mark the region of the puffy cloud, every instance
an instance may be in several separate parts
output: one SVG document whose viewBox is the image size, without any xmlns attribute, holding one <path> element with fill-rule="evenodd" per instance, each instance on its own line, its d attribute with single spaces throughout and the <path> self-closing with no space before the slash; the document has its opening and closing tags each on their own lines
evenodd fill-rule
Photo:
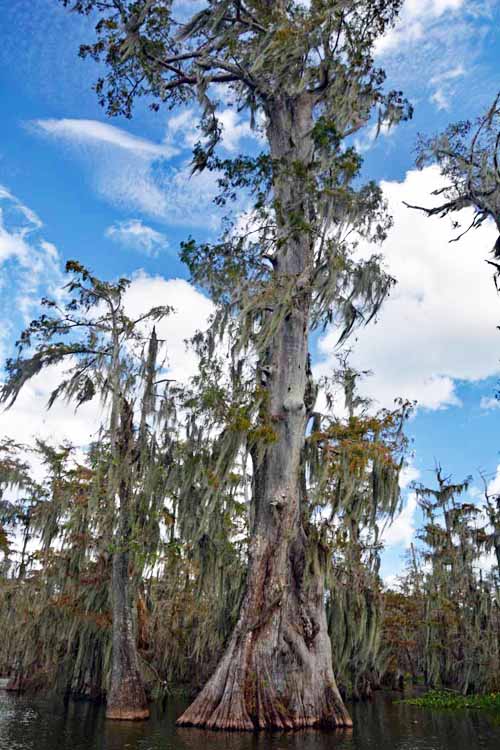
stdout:
<svg viewBox="0 0 500 750">
<path fill-rule="evenodd" d="M 406 489 L 407 487 L 420 478 L 420 471 L 411 463 L 403 467 L 400 476 L 399 485 L 402 490 Z"/>
<path fill-rule="evenodd" d="M 97 402 L 90 402 L 75 410 L 74 406 L 58 400 L 49 411 L 46 407 L 51 393 L 61 381 L 65 370 L 60 366 L 48 368 L 34 378 L 24 387 L 12 408 L 0 411 L 0 435 L 9 437 L 23 444 L 31 444 L 35 437 L 55 444 L 67 441 L 77 446 L 84 446 L 96 438 L 102 415 L 101 408 Z"/>
<path fill-rule="evenodd" d="M 0 186 L 0 288 L 2 292 L 0 306 L 1 327 L 3 342 L 0 337 L 0 356 L 3 360 L 12 350 L 11 342 L 16 339 L 20 329 L 36 314 L 41 296 L 59 297 L 63 281 L 59 253 L 53 244 L 40 237 L 42 222 L 34 212 L 11 194 L 6 188 Z M 24 389 L 14 409 L 0 412 L 0 435 L 9 436 L 20 442 L 29 442 L 33 434 L 50 439 L 56 434 L 60 439 L 87 440 L 94 419 L 89 419 L 88 409 L 83 409 L 76 415 L 63 404 L 57 404 L 48 417 L 46 403 L 61 374 L 60 370 L 52 368 L 36 378 Z"/>
<path fill-rule="evenodd" d="M 482 397 L 480 401 L 480 408 L 484 410 L 492 410 L 500 408 L 500 400 L 496 398 L 490 397 Z"/>
<path fill-rule="evenodd" d="M 186 339 L 192 337 L 197 330 L 204 328 L 213 309 L 211 302 L 187 282 L 179 279 L 167 280 L 159 276 L 154 278 L 141 271 L 135 275 L 126 294 L 125 307 L 130 317 L 138 318 L 153 306 L 170 305 L 175 309 L 169 317 L 156 324 L 158 336 L 166 341 L 168 359 L 166 366 L 168 377 L 183 383 L 196 372 L 197 361 L 195 355 L 185 344 Z M 59 401 L 47 412 L 46 405 L 51 393 L 63 377 L 63 367 L 49 368 L 29 382 L 23 389 L 17 401 L 9 411 L 0 411 L 0 435 L 8 436 L 24 443 L 30 443 L 35 436 L 54 442 L 69 441 L 78 446 L 84 446 L 96 436 L 103 414 L 97 401 L 85 404 L 77 410 L 72 405 Z"/>
<path fill-rule="evenodd" d="M 427 168 L 421 172 L 410 171 L 403 182 L 390 182 L 382 184 L 395 224 L 383 248 L 387 268 L 398 282 L 379 314 L 377 323 L 360 330 L 354 343 L 352 361 L 358 369 L 374 371 L 374 376 L 360 384 L 362 389 L 385 406 L 392 406 L 394 397 L 416 399 L 422 407 L 436 409 L 459 403 L 455 390 L 456 380 L 478 381 L 498 373 L 498 297 L 493 284 L 490 268 L 484 261 L 496 238 L 494 227 L 486 224 L 480 230 L 468 232 L 459 242 L 450 244 L 449 240 L 456 235 L 449 220 L 430 218 L 403 205 L 403 200 L 413 204 L 430 205 L 432 201 L 431 191 L 441 184 L 436 168 Z M 330 329 L 318 343 L 322 358 L 317 367 L 318 374 L 329 373 L 335 366 L 334 356 L 337 332 Z M 460 217 L 464 227 L 471 221 L 471 212 L 467 208 Z"/>
<path fill-rule="evenodd" d="M 105 236 L 123 246 L 136 250 L 153 257 L 158 255 L 159 251 L 168 247 L 168 241 L 165 235 L 144 224 L 140 219 L 131 219 L 129 220 L 116 222 L 105 230 Z"/>
<path fill-rule="evenodd" d="M 39 311 L 39 301 L 42 296 L 60 297 L 65 279 L 60 267 L 60 258 L 56 247 L 38 235 L 43 223 L 29 208 L 19 201 L 5 188 L 0 185 L 0 317 L 1 321 L 0 354 L 2 361 L 12 350 L 12 343 L 22 326 Z M 179 279 L 167 280 L 159 276 L 152 277 L 141 271 L 134 276 L 125 298 L 127 313 L 135 319 L 154 306 L 169 305 L 175 309 L 169 317 L 157 324 L 158 335 L 167 342 L 168 360 L 168 376 L 179 381 L 185 381 L 196 372 L 196 357 L 184 342 L 198 330 L 205 327 L 213 309 L 212 303 L 187 282 Z M 77 445 L 85 445 L 96 435 L 102 416 L 100 405 L 91 401 L 76 411 L 72 405 L 57 401 L 49 412 L 45 407 L 50 395 L 62 378 L 63 368 L 58 366 L 46 370 L 31 380 L 23 389 L 14 406 L 8 411 L 0 410 L 0 436 L 9 436 L 22 443 L 30 443 L 34 436 L 56 442 L 67 440 Z M 21 314 L 13 316 L 13 309 Z"/>
<path fill-rule="evenodd" d="M 165 305 L 173 306 L 174 312 L 156 324 L 156 328 L 159 338 L 165 339 L 168 356 L 168 377 L 183 382 L 196 373 L 197 362 L 196 355 L 186 344 L 186 340 L 190 338 L 198 331 L 206 328 L 208 320 L 214 309 L 211 301 L 185 280 L 177 279 L 166 279 L 160 276 L 150 276 L 141 271 L 136 274 L 126 296 L 125 303 L 128 315 L 133 318 L 137 318 L 151 307 Z"/>
<path fill-rule="evenodd" d="M 418 508 L 416 493 L 410 493 L 401 512 L 383 531 L 380 538 L 386 547 L 401 546 L 408 548 L 414 539 L 416 524 L 416 520 L 415 516 Z"/>
<path fill-rule="evenodd" d="M 241 114 L 232 109 L 226 109 L 218 116 L 222 127 L 222 143 L 227 150 L 233 153 L 239 150 L 241 140 L 246 139 L 251 139 L 255 138 L 256 133 L 250 126 L 249 120 L 241 117 Z"/>
<path fill-rule="evenodd" d="M 418 508 L 417 497 L 415 493 L 411 491 L 405 499 L 401 510 L 389 524 L 382 530 L 381 539 L 386 548 L 395 547 L 399 547 L 408 548 L 414 539 L 417 521 L 416 516 Z M 400 478 L 400 484 L 401 490 L 407 489 L 411 483 L 420 478 L 420 471 L 411 463 L 403 468 Z"/>
</svg>

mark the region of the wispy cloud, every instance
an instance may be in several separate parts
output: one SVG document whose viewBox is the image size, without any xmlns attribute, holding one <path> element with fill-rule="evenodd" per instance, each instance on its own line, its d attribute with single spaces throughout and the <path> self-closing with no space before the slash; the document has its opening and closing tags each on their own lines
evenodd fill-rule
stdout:
<svg viewBox="0 0 500 750">
<path fill-rule="evenodd" d="M 217 188 L 217 175 L 207 170 L 200 174 L 191 174 L 191 149 L 201 136 L 196 126 L 197 116 L 193 109 L 185 109 L 171 117 L 167 123 L 164 141 L 157 142 L 131 134 L 122 128 L 95 120 L 84 119 L 36 120 L 30 124 L 37 133 L 53 138 L 69 147 L 75 156 L 82 161 L 96 192 L 106 200 L 124 209 L 137 211 L 166 223 L 177 225 L 188 225 L 213 229 L 219 225 L 220 215 L 212 204 Z M 242 139 L 257 137 L 247 121 L 230 107 L 220 114 L 225 149 L 232 152 L 238 150 Z"/>
<path fill-rule="evenodd" d="M 140 219 L 129 219 L 131 220 L 119 221 L 108 227 L 105 232 L 105 236 L 124 247 L 139 251 L 151 257 L 156 257 L 161 250 L 168 247 L 168 240 L 164 234 L 143 223 Z"/>
<path fill-rule="evenodd" d="M 33 123 L 35 127 L 44 132 L 53 136 L 77 143 L 106 146 L 110 146 L 143 157 L 148 160 L 152 158 L 170 158 L 179 152 L 172 144 L 159 144 L 152 141 L 129 133 L 121 128 L 99 121 L 87 119 L 50 119 L 42 120 L 38 119 Z"/>
<path fill-rule="evenodd" d="M 452 100 L 456 92 L 456 81 L 466 75 L 465 67 L 460 64 L 437 74 L 432 77 L 429 82 L 429 86 L 435 89 L 430 97 L 430 101 L 434 103 L 439 110 L 449 110 L 451 107 Z"/>
<path fill-rule="evenodd" d="M 463 93 L 466 79 L 477 73 L 476 67 L 479 63 L 481 52 L 492 28 L 492 15 L 495 11 L 495 0 L 419 0 L 405 0 L 398 24 L 377 43 L 376 51 L 378 59 L 386 70 L 393 85 L 401 86 L 405 90 L 411 89 L 413 99 L 426 98 L 439 109 L 450 109 L 453 101 Z M 470 91 L 465 100 L 470 100 Z"/>
<path fill-rule="evenodd" d="M 37 300 L 36 294 L 40 289 L 49 290 L 56 290 L 61 283 L 60 261 L 58 252 L 55 246 L 40 236 L 39 231 L 42 227 L 42 222 L 35 212 L 18 199 L 5 187 L 0 185 L 0 287 L 2 291 L 0 306 L 0 315 L 5 319 L 3 332 L 6 336 L 6 327 L 13 318 L 12 310 L 21 313 L 25 322 L 30 318 L 33 307 Z"/>
<path fill-rule="evenodd" d="M 395 28 L 389 30 L 377 43 L 377 54 L 386 55 L 393 52 L 399 48 L 410 45 L 423 39 L 425 34 L 429 32 L 430 27 L 445 14 L 449 17 L 450 12 L 455 14 L 464 6 L 464 0 L 405 0 L 399 20 Z"/>
</svg>

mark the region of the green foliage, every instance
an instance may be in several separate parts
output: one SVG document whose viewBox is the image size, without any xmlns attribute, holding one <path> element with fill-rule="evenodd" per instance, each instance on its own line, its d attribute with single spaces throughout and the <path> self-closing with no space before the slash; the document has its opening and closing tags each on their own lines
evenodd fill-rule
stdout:
<svg viewBox="0 0 500 750">
<path fill-rule="evenodd" d="M 379 573 L 381 549 L 380 529 L 390 521 L 400 505 L 399 473 L 404 461 L 407 443 L 402 429 L 411 405 L 405 403 L 392 412 L 384 411 L 373 414 L 370 410 L 370 402 L 357 396 L 356 382 L 361 374 L 349 367 L 346 357 L 339 357 L 340 365 L 334 377 L 337 385 L 343 386 L 347 415 L 342 419 L 316 417 L 313 429 L 306 444 L 305 460 L 310 502 L 323 550 L 327 597 L 327 614 L 336 678 L 343 691 L 355 699 L 367 698 L 379 685 L 389 659 L 387 646 L 382 637 L 384 601 Z"/>
<path fill-rule="evenodd" d="M 120 114 L 130 116 L 135 98 L 147 96 L 155 109 L 161 101 L 171 105 L 196 97 L 203 106 L 205 131 L 213 143 L 220 134 L 215 113 L 216 105 L 210 100 L 210 83 L 224 83 L 233 88 L 241 104 L 255 111 L 271 92 L 306 90 L 336 96 L 337 132 L 357 126 L 358 118 L 368 118 L 373 102 L 379 103 L 390 117 L 400 116 L 405 107 L 399 91 L 385 97 L 380 91 L 385 77 L 383 71 L 373 68 L 372 50 L 373 42 L 395 22 L 403 0 L 379 0 L 375 3 L 364 1 L 348 6 L 338 0 L 312 2 L 308 10 L 299 2 L 245 2 L 241 0 L 208 0 L 202 9 L 183 19 L 174 17 L 171 0 L 126 0 L 119 3 L 105 3 L 98 0 L 60 0 L 75 11 L 96 17 L 96 42 L 80 47 L 80 54 L 105 61 L 108 73 L 97 81 L 96 89 L 100 100 L 111 115 Z"/>
<path fill-rule="evenodd" d="M 464 696 L 450 691 L 438 690 L 432 690 L 422 696 L 406 699 L 404 703 L 424 708 L 460 710 L 468 709 L 483 710 L 494 712 L 500 712 L 500 693 L 496 692 L 482 695 L 472 695 Z"/>
</svg>

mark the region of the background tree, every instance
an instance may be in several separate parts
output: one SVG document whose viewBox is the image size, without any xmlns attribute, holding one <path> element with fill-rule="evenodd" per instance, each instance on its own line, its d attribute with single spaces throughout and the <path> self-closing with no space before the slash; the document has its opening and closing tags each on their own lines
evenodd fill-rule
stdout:
<svg viewBox="0 0 500 750">
<path fill-rule="evenodd" d="M 357 372 L 348 364 L 348 355 L 342 353 L 339 357 L 339 367 L 323 388 L 331 411 L 338 412 L 340 404 L 335 402 L 335 393 L 344 391 L 345 415 L 325 416 L 315 412 L 312 432 L 306 441 L 306 462 L 308 490 L 313 511 L 312 516 L 320 538 L 323 554 L 327 554 L 327 615 L 330 638 L 335 647 L 333 654 L 336 675 L 343 694 L 355 699 L 369 698 L 386 671 L 387 651 L 382 641 L 383 604 L 382 583 L 379 575 L 380 555 L 383 546 L 380 533 L 382 527 L 391 521 L 401 504 L 399 473 L 404 463 L 407 443 L 403 428 L 411 409 L 411 403 L 400 402 L 394 410 L 375 410 L 371 401 L 358 395 L 357 381 L 364 373 Z"/>
<path fill-rule="evenodd" d="M 81 13 L 97 14 L 97 42 L 82 47 L 81 54 L 105 59 L 108 73 L 96 84 L 97 93 L 110 114 L 130 114 L 135 97 L 150 94 L 153 108 L 197 99 L 201 107 L 201 127 L 206 140 L 195 149 L 194 169 L 222 168 L 220 203 L 245 188 L 252 192 L 260 230 L 254 241 L 230 231 L 217 246 L 187 244 L 184 254 L 194 279 L 209 286 L 225 321 L 229 311 L 239 316 L 239 352 L 253 350 L 258 361 L 259 417 L 265 437 L 253 451 L 253 502 L 248 579 L 239 617 L 225 653 L 208 684 L 180 720 L 181 724 L 233 729 L 294 728 L 319 725 L 335 726 L 352 724 L 335 684 L 324 604 L 324 571 L 315 567 L 317 543 L 308 533 L 308 504 L 301 481 L 306 429 L 313 411 L 315 392 L 309 365 L 309 331 L 316 325 L 338 320 L 346 336 L 356 323 L 373 317 L 392 284 L 375 259 L 357 263 L 351 258 L 357 236 L 383 239 L 387 225 L 380 190 L 372 184 L 356 189 L 361 160 L 344 141 L 368 122 L 374 111 L 379 119 L 392 123 L 408 114 L 400 93 L 383 95 L 384 73 L 373 65 L 373 44 L 395 20 L 402 0 L 362 1 L 347 5 L 339 0 L 312 0 L 310 6 L 283 0 L 209 0 L 191 17 L 176 17 L 178 6 L 168 0 L 105 3 L 98 0 L 82 0 L 70 5 Z M 227 84 L 238 107 L 247 107 L 252 117 L 263 113 L 268 150 L 263 156 L 222 163 L 213 154 L 221 132 L 217 117 L 216 91 L 210 84 Z"/>
<path fill-rule="evenodd" d="M 406 573 L 399 578 L 397 590 L 389 589 L 384 592 L 383 625 L 382 641 L 389 657 L 384 676 L 384 683 L 396 689 L 404 688 L 406 677 L 409 676 L 412 684 L 417 684 L 424 673 L 425 634 L 422 624 L 425 620 L 425 601 L 423 587 L 425 576 L 421 563 L 421 553 L 413 543 L 408 551 Z"/>
<path fill-rule="evenodd" d="M 491 548 L 493 530 L 488 521 L 488 507 L 458 499 L 469 487 L 470 478 L 461 483 L 452 483 L 439 467 L 436 471 L 437 487 L 432 489 L 418 484 L 416 490 L 425 517 L 425 525 L 418 535 L 425 545 L 420 553 L 412 555 L 408 572 L 399 595 L 398 610 L 403 619 L 404 629 L 411 636 L 406 655 L 401 649 L 400 639 L 396 640 L 393 655 L 402 671 L 407 664 L 415 677 L 415 666 L 428 687 L 455 689 L 463 693 L 481 693 L 498 690 L 498 681 L 500 653 L 500 635 L 498 569 L 495 564 L 489 573 L 483 572 L 481 565 L 485 552 Z M 420 614 L 412 624 L 407 622 L 405 615 L 417 610 Z M 393 607 L 386 626 L 391 627 L 395 614 Z"/>
<path fill-rule="evenodd" d="M 112 565 L 111 601 L 112 619 L 112 668 L 107 700 L 107 718 L 128 719 L 146 718 L 149 714 L 140 674 L 134 629 L 133 596 L 130 588 L 129 571 L 133 533 L 141 521 L 139 496 L 134 496 L 136 477 L 141 471 L 146 445 L 147 418 L 155 409 L 154 388 L 156 368 L 157 341 L 153 330 L 144 373 L 133 346 L 145 346 L 141 326 L 150 321 L 157 321 L 169 313 L 169 307 L 154 308 L 136 320 L 128 319 L 124 309 L 124 296 L 128 283 L 124 278 L 115 284 L 101 281 L 75 262 L 69 262 L 66 270 L 74 276 L 65 288 L 69 299 L 62 307 L 55 302 L 46 299 L 42 301 L 48 312 L 32 322 L 22 334 L 18 344 L 18 356 L 7 362 L 7 378 L 0 395 L 0 400 L 11 406 L 27 381 L 46 367 L 63 364 L 67 366 L 63 379 L 49 398 L 49 408 L 59 397 L 75 402 L 78 406 L 99 395 L 103 404 L 109 407 L 109 420 L 102 437 L 108 444 L 107 473 L 101 487 L 105 500 L 103 510 L 109 525 L 108 542 L 110 546 Z M 133 401 L 142 382 L 143 386 L 142 410 L 138 440 L 134 435 Z"/>
<path fill-rule="evenodd" d="M 481 226 L 486 220 L 493 220 L 500 235 L 500 92 L 486 113 L 475 120 L 462 121 L 451 125 L 441 134 L 428 138 L 420 137 L 418 145 L 418 155 L 417 164 L 420 168 L 430 163 L 437 164 L 446 185 L 433 191 L 433 195 L 441 196 L 435 207 L 409 206 L 425 212 L 428 216 L 453 217 L 468 207 L 473 209 L 473 218 L 469 226 L 462 230 L 457 216 L 454 222 L 454 228 L 461 230 L 453 241 L 459 240 L 466 232 Z M 494 259 L 488 262 L 495 267 L 495 284 L 499 279 L 500 237 L 493 248 Z"/>
</svg>

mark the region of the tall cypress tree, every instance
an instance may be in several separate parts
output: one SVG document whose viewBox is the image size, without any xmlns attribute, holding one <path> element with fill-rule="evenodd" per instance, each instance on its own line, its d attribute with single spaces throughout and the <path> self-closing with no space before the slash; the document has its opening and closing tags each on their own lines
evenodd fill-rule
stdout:
<svg viewBox="0 0 500 750">
<path fill-rule="evenodd" d="M 361 160 L 348 140 L 375 116 L 391 124 L 409 114 L 400 92 L 383 94 L 384 73 L 373 64 L 373 45 L 397 17 L 402 0 L 312 0 L 309 5 L 289 0 L 207 0 L 199 11 L 187 17 L 185 7 L 170 0 L 61 1 L 80 12 L 97 16 L 97 41 L 80 49 L 82 54 L 105 60 L 107 72 L 95 87 L 109 113 L 129 116 L 136 96 L 149 96 L 154 109 L 198 100 L 204 140 L 195 149 L 194 170 L 210 168 L 222 171 L 220 203 L 243 190 L 253 195 L 257 232 L 238 233 L 234 228 L 216 245 L 185 244 L 184 253 L 194 279 L 208 286 L 220 307 L 220 321 L 234 314 L 238 322 L 234 352 L 255 354 L 261 438 L 253 447 L 253 486 L 250 555 L 246 592 L 236 626 L 220 663 L 206 686 L 179 723 L 225 729 L 290 728 L 351 725 L 351 720 L 336 688 L 324 603 L 324 571 L 311 564 L 317 542 L 309 532 L 309 506 L 303 483 L 302 461 L 307 428 L 313 413 L 316 391 L 309 363 L 309 335 L 315 326 L 336 321 L 346 337 L 358 322 L 372 319 L 392 284 L 375 259 L 356 263 L 352 255 L 358 237 L 382 240 L 388 225 L 381 193 L 375 184 L 358 187 Z M 220 133 L 216 84 L 226 87 L 238 106 L 249 110 L 252 120 L 262 114 L 267 148 L 263 155 L 226 162 L 215 156 Z"/>
</svg>

